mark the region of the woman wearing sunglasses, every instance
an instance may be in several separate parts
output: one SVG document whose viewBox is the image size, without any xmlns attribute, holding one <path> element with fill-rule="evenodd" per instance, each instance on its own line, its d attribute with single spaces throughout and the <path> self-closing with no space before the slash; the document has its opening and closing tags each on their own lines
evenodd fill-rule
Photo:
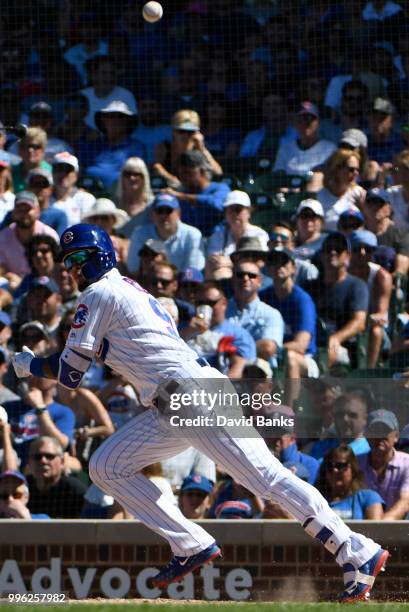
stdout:
<svg viewBox="0 0 409 612">
<path fill-rule="evenodd" d="M 327 161 L 324 171 L 324 187 L 316 193 L 316 199 L 321 203 L 324 210 L 325 229 L 331 231 L 335 231 L 337 227 L 337 223 L 340 216 L 343 212 L 351 208 L 361 209 L 365 198 L 365 191 L 357 182 L 360 170 L 360 157 L 357 152 L 343 149 L 337 149 Z"/>
<path fill-rule="evenodd" d="M 134 228 L 150 222 L 150 206 L 153 201 L 153 196 L 148 168 L 143 160 L 137 157 L 130 157 L 125 163 L 122 168 L 118 183 L 115 201 L 118 207 L 126 212 L 131 219 L 121 227 L 121 235 L 126 238 L 130 238 Z"/>
<path fill-rule="evenodd" d="M 377 520 L 382 520 L 384 502 L 378 493 L 370 489 L 365 488 L 364 478 L 359 466 L 358 460 L 352 450 L 348 446 L 342 445 L 327 452 L 322 463 L 315 486 L 324 496 L 335 513 L 345 520 L 353 519 L 360 520 L 364 519 Z"/>
</svg>

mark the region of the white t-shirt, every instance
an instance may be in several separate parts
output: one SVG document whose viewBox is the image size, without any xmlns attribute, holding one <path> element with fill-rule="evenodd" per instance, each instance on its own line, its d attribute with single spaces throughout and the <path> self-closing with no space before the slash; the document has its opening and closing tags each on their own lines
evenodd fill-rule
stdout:
<svg viewBox="0 0 409 612">
<path fill-rule="evenodd" d="M 0 223 L 3 221 L 7 213 L 14 208 L 15 193 L 8 191 L 1 195 L 0 196 Z"/>
<path fill-rule="evenodd" d="M 112 101 L 120 101 L 126 103 L 133 113 L 137 114 L 137 104 L 134 95 L 129 90 L 116 85 L 109 95 L 103 98 L 97 97 L 93 87 L 91 87 L 81 90 L 81 94 L 85 96 L 88 100 L 89 106 L 89 112 L 85 119 L 86 125 L 93 129 L 97 129 L 95 122 L 95 113 L 108 106 Z"/>
<path fill-rule="evenodd" d="M 180 337 L 172 318 L 156 299 L 134 281 L 121 275 L 117 269 L 112 269 L 101 277 L 98 281 L 87 287 L 80 297 L 76 312 L 66 346 L 90 356 L 97 354 L 103 355 L 105 363 L 133 385 L 143 406 L 149 405 L 157 393 L 158 386 L 181 369 L 181 364 L 196 364 L 197 356 Z"/>
<path fill-rule="evenodd" d="M 50 205 L 63 210 L 67 215 L 69 225 L 80 223 L 82 218 L 86 215 L 94 203 L 96 198 L 90 193 L 81 189 L 76 189 L 66 200 L 56 200 L 53 195 L 50 199 Z"/>
<path fill-rule="evenodd" d="M 409 231 L 409 203 L 405 200 L 403 192 L 403 188 L 400 184 L 386 189 L 390 196 L 390 201 L 394 215 L 393 219 L 396 225 L 405 229 Z"/>
<path fill-rule="evenodd" d="M 214 253 L 229 255 L 233 253 L 236 249 L 236 243 L 230 231 L 226 231 L 226 225 L 216 230 L 209 238 L 207 244 L 207 254 L 210 255 Z M 267 250 L 267 245 L 269 237 L 265 230 L 255 225 L 249 224 L 244 234 L 247 237 L 257 237 L 265 249 Z"/>
<path fill-rule="evenodd" d="M 302 175 L 325 163 L 328 158 L 338 147 L 332 142 L 322 139 L 306 150 L 301 149 L 298 145 L 297 141 L 288 141 L 280 145 L 276 158 L 273 171 L 284 171 L 290 175 Z"/>
<path fill-rule="evenodd" d="M 335 195 L 326 188 L 324 188 L 317 192 L 315 196 L 318 201 L 322 204 L 324 211 L 324 229 L 327 231 L 333 231 L 337 230 L 337 225 L 340 215 L 347 210 L 351 209 L 359 211 L 357 204 L 361 202 L 366 191 L 360 186 L 357 185 L 347 191 L 343 196 L 339 197 Z"/>
</svg>

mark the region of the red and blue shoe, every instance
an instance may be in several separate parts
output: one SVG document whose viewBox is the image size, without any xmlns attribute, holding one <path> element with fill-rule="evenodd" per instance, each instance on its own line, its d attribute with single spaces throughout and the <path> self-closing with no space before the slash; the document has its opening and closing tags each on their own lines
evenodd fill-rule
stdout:
<svg viewBox="0 0 409 612">
<path fill-rule="evenodd" d="M 204 550 L 194 555 L 187 557 L 182 557 L 176 556 L 154 577 L 153 577 L 151 582 L 154 587 L 163 588 L 172 583 L 179 582 L 183 577 L 204 565 L 211 563 L 212 561 L 221 556 L 221 551 L 217 544 L 213 543 Z"/>
<path fill-rule="evenodd" d="M 357 569 L 353 565 L 348 563 L 343 565 L 345 588 L 344 592 L 338 597 L 338 601 L 342 603 L 353 603 L 362 600 L 368 600 L 376 577 L 380 571 L 384 571 L 386 562 L 390 556 L 389 552 L 380 548 L 376 554 L 364 564 Z"/>
</svg>

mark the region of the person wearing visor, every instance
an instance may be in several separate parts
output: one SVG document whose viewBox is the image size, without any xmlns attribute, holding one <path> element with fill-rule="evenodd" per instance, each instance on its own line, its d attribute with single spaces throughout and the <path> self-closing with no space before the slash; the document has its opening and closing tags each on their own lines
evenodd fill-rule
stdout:
<svg viewBox="0 0 409 612">
<path fill-rule="evenodd" d="M 387 344 L 391 343 L 385 336 L 386 332 L 385 328 L 388 323 L 388 314 L 392 289 L 392 275 L 379 264 L 374 262 L 373 258 L 377 245 L 377 239 L 375 235 L 367 230 L 359 230 L 351 233 L 349 237 L 352 249 L 349 272 L 362 280 L 367 284 L 369 292 L 369 315 L 368 319 L 369 325 L 368 351 L 367 360 L 368 368 L 376 367 L 383 341 L 387 339 Z"/>
</svg>

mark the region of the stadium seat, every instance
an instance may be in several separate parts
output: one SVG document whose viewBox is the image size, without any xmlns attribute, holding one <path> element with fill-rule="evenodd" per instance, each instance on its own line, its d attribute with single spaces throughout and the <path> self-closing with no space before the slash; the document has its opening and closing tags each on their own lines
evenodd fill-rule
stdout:
<svg viewBox="0 0 409 612">
<path fill-rule="evenodd" d="M 83 189 L 93 194 L 97 198 L 106 196 L 111 198 L 111 194 L 109 194 L 107 189 L 99 178 L 87 175 L 81 175 L 78 180 L 77 184 L 78 188 Z"/>
<path fill-rule="evenodd" d="M 151 183 L 152 191 L 155 193 L 167 187 L 168 185 L 166 179 L 159 175 L 151 175 Z"/>
<path fill-rule="evenodd" d="M 213 176 L 213 180 L 216 182 L 220 182 L 224 183 L 232 190 L 241 189 L 242 187 L 242 182 L 237 176 L 229 174 L 224 174 L 217 176 Z"/>
</svg>

